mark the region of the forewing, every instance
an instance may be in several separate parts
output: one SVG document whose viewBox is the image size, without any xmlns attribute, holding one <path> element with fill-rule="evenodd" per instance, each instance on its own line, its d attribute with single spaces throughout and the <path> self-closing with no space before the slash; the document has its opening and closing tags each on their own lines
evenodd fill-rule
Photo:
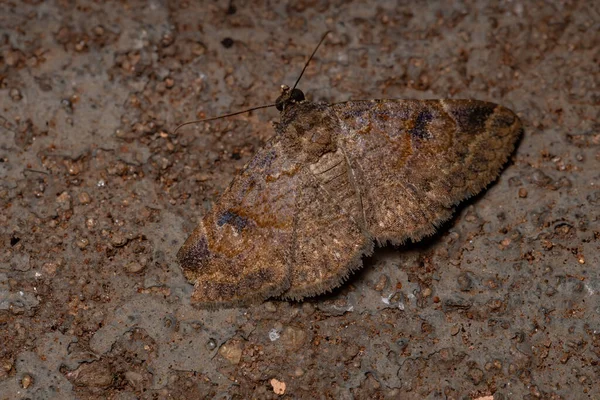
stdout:
<svg viewBox="0 0 600 400">
<path fill-rule="evenodd" d="M 245 305 L 279 295 L 289 287 L 295 190 L 297 186 L 297 167 L 294 161 L 285 156 L 278 141 L 274 140 L 262 149 L 236 178 L 178 252 L 178 258 L 186 276 L 195 286 L 192 301 L 205 308 L 210 308 Z"/>
<path fill-rule="evenodd" d="M 310 168 L 306 168 L 301 173 L 296 201 L 295 224 L 294 234 L 295 238 L 290 287 L 282 297 L 296 300 L 330 291 L 344 282 L 351 272 L 362 266 L 361 257 L 365 254 L 371 254 L 373 247 L 373 240 L 359 226 L 352 217 L 313 174 Z"/>
<path fill-rule="evenodd" d="M 451 216 L 454 206 L 464 199 L 477 193 L 495 178 L 510 155 L 522 130 L 520 120 L 512 111 L 492 103 L 470 100 L 376 100 L 372 101 L 354 101 L 332 105 L 333 109 L 342 122 L 343 133 L 338 140 L 338 145 L 345 150 L 362 196 L 367 228 L 378 241 L 400 243 L 409 238 L 416 240 L 434 232 L 436 227 Z"/>
</svg>

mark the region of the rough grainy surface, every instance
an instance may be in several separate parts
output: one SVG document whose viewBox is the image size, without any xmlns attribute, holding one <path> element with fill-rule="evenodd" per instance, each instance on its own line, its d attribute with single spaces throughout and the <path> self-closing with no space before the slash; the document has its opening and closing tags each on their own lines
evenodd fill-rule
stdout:
<svg viewBox="0 0 600 400">
<path fill-rule="evenodd" d="M 480 398 L 599 398 L 600 364 L 600 274 L 599 269 L 600 151 L 598 6 L 591 2 L 479 2 L 397 5 L 303 1 L 291 6 L 233 1 L 232 6 L 210 2 L 81 2 L 51 1 L 35 4 L 2 1 L 0 11 L 0 398 L 280 398 Z M 236 173 L 274 132 L 269 120 L 279 118 L 274 109 L 198 125 L 170 133 L 178 122 L 273 102 L 282 83 L 291 84 L 325 29 L 334 31 L 307 71 L 301 86 L 311 100 L 332 102 L 373 98 L 478 98 L 513 108 L 524 122 L 525 134 L 511 163 L 491 189 L 466 203 L 440 233 L 416 245 L 382 248 L 364 261 L 365 268 L 338 291 L 300 303 L 273 301 L 252 308 L 207 312 L 190 307 L 191 288 L 175 261 L 176 251 Z"/>
</svg>

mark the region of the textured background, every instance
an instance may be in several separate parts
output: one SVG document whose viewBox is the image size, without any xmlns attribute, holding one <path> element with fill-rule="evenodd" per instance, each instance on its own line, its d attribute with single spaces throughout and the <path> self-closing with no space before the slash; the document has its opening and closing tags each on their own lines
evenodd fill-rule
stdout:
<svg viewBox="0 0 600 400">
<path fill-rule="evenodd" d="M 122 1 L 2 1 L 0 12 L 0 398 L 249 398 L 276 398 L 270 379 L 285 382 L 288 398 L 478 398 L 599 398 L 600 364 L 600 244 L 599 6 L 592 1 L 536 2 L 508 1 L 422 2 L 298 1 L 293 7 L 266 2 Z M 178 123 L 198 117 L 213 116 L 274 101 L 281 83 L 292 84 L 323 32 L 334 30 L 313 61 L 300 85 L 311 100 L 332 102 L 372 98 L 474 98 L 497 102 L 515 110 L 523 120 L 526 132 L 510 164 L 490 190 L 467 202 L 439 234 L 421 243 L 380 249 L 348 283 L 332 294 L 297 303 L 274 301 L 250 308 L 205 313 L 189 305 L 191 289 L 174 260 L 177 249 L 228 182 L 273 132 L 270 121 L 279 118 L 274 108 L 172 131 Z"/>
</svg>

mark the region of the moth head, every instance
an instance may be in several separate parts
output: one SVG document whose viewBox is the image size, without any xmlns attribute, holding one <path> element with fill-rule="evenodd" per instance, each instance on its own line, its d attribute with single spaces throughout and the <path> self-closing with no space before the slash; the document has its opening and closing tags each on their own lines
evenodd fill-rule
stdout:
<svg viewBox="0 0 600 400">
<path fill-rule="evenodd" d="M 281 95 L 277 98 L 275 104 L 278 111 L 283 111 L 286 106 L 290 104 L 298 103 L 304 101 L 305 99 L 304 93 L 299 89 L 294 88 L 292 89 L 286 85 L 281 85 Z"/>
</svg>

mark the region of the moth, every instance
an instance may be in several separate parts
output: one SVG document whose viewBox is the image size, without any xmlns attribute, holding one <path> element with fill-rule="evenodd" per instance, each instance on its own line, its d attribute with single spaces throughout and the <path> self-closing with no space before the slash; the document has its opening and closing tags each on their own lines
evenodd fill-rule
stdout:
<svg viewBox="0 0 600 400">
<path fill-rule="evenodd" d="M 275 104 L 280 113 L 280 122 L 275 124 L 275 134 L 234 179 L 179 250 L 177 257 L 187 279 L 195 285 L 191 301 L 200 307 L 210 309 L 251 305 L 272 297 L 297 300 L 327 292 L 341 285 L 351 273 L 362 266 L 362 256 L 372 254 L 375 243 L 399 245 L 408 240 L 417 241 L 435 232 L 436 228 L 451 217 L 457 204 L 481 191 L 497 177 L 511 154 L 522 131 L 522 124 L 514 112 L 497 104 L 474 100 L 368 100 L 326 104 L 308 101 L 298 88 L 292 87 L 284 86 Z"/>
</svg>

